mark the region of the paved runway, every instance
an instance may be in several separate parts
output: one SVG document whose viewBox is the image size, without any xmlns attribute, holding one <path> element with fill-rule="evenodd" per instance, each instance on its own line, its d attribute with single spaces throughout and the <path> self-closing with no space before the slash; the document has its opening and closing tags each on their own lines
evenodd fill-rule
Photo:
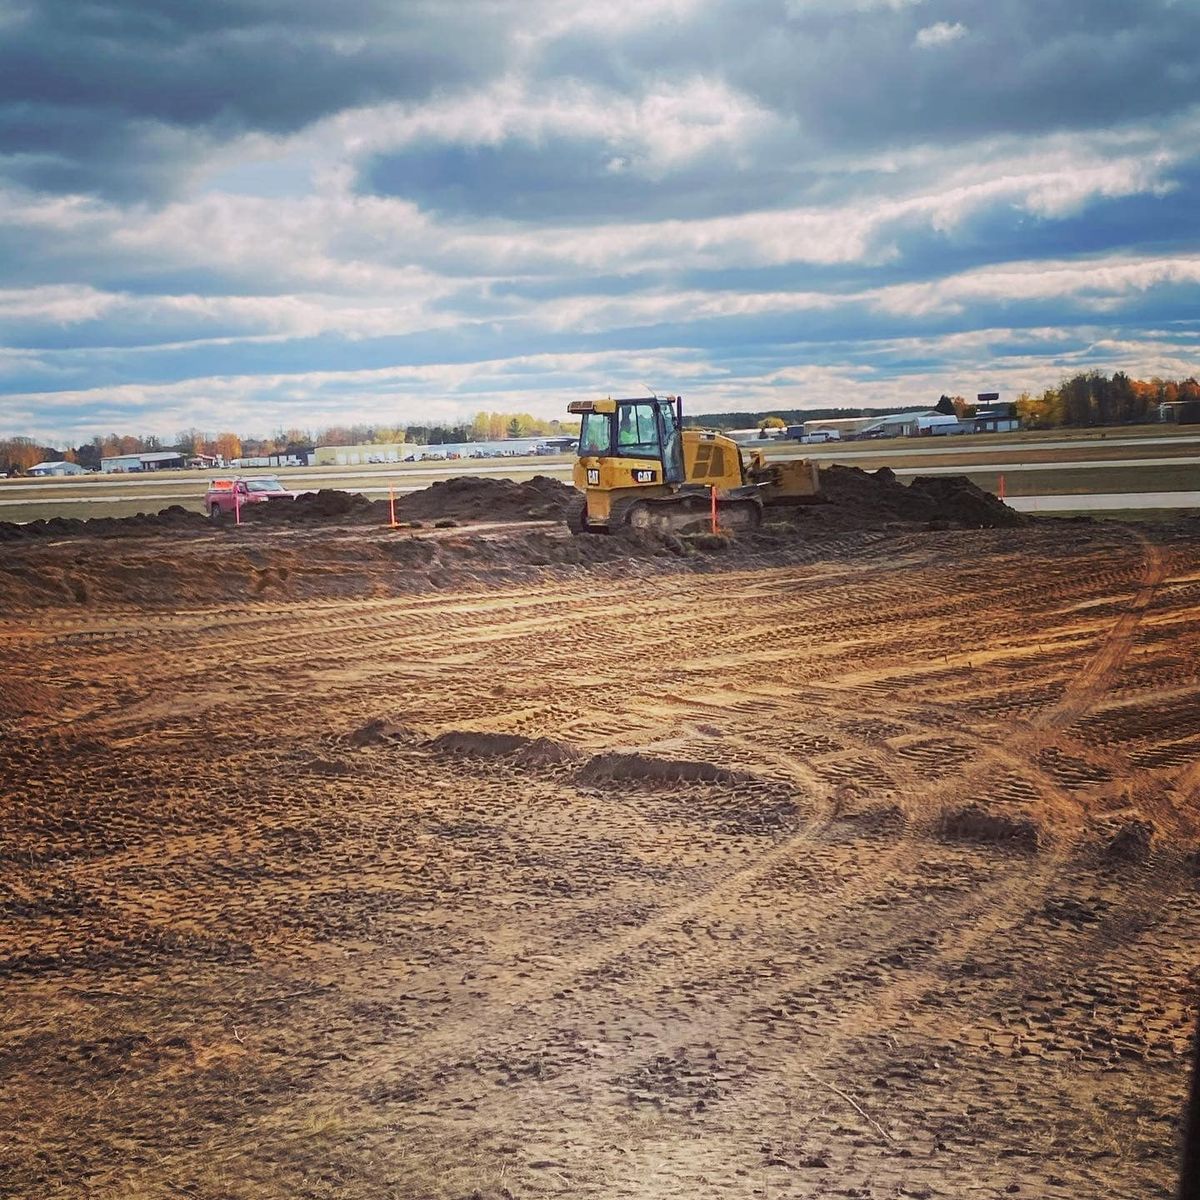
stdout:
<svg viewBox="0 0 1200 1200">
<path fill-rule="evenodd" d="M 1158 492 L 1059 495 L 1007 497 L 1005 503 L 1015 510 L 1032 513 L 1049 512 L 1109 511 L 1135 509 L 1200 509 L 1200 491 L 1160 491 Z"/>
</svg>

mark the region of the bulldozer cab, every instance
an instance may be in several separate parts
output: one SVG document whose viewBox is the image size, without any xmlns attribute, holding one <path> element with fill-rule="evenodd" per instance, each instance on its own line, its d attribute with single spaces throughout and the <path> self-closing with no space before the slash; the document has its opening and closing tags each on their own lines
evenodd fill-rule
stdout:
<svg viewBox="0 0 1200 1200">
<path fill-rule="evenodd" d="M 569 406 L 569 411 L 582 415 L 579 457 L 638 459 L 653 461 L 661 467 L 663 483 L 682 483 L 685 477 L 681 425 L 681 402 L 675 397 L 650 397 L 576 403 Z"/>
</svg>

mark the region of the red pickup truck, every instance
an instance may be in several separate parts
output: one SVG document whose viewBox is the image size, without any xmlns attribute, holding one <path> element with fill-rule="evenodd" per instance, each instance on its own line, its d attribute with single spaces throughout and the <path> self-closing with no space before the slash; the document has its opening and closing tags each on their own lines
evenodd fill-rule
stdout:
<svg viewBox="0 0 1200 1200">
<path fill-rule="evenodd" d="M 235 508 L 267 502 L 294 499 L 295 494 L 284 487 L 276 476 L 261 476 L 247 479 L 235 478 L 216 479 L 210 482 L 204 501 L 206 515 L 216 523 L 227 517 L 235 518 Z"/>
</svg>

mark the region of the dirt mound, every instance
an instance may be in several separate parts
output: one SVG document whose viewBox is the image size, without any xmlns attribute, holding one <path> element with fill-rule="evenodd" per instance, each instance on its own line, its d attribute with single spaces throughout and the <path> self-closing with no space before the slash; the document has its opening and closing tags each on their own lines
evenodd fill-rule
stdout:
<svg viewBox="0 0 1200 1200">
<path fill-rule="evenodd" d="M 315 492 L 299 494 L 293 499 L 282 498 L 262 504 L 246 505 L 242 511 L 243 523 L 280 525 L 381 522 L 385 520 L 383 502 L 373 502 L 362 494 L 335 489 L 321 489 Z"/>
<path fill-rule="evenodd" d="M 451 730 L 438 735 L 429 744 L 431 748 L 442 753 L 484 758 L 507 758 L 521 766 L 533 768 L 576 762 L 579 758 L 579 751 L 545 737 L 531 738 L 523 735 L 463 730 Z"/>
<path fill-rule="evenodd" d="M 887 466 L 873 472 L 835 464 L 820 470 L 823 504 L 769 510 L 769 520 L 783 520 L 807 529 L 853 530 L 898 524 L 933 528 L 979 528 L 1014 527 L 1028 525 L 1030 518 L 1007 507 L 998 499 L 961 476 L 918 477 L 909 485 L 902 484 Z"/>
<path fill-rule="evenodd" d="M 944 521 L 953 527 L 980 528 L 1018 527 L 1029 523 L 1030 518 L 1010 508 L 994 495 L 983 490 L 964 476 L 919 476 L 910 481 L 909 490 L 929 498 L 937 506 L 933 521 Z"/>
<path fill-rule="evenodd" d="M 843 808 L 833 817 L 838 822 L 864 832 L 884 832 L 900 830 L 906 823 L 905 811 L 893 804 Z"/>
<path fill-rule="evenodd" d="M 461 475 L 396 498 L 397 522 L 432 522 L 450 527 L 452 522 L 561 520 L 579 495 L 573 487 L 543 475 L 521 483 L 507 479 Z M 338 524 L 387 524 L 390 515 L 388 500 L 371 500 L 362 494 L 334 489 L 298 495 L 293 501 L 283 500 L 249 506 L 243 511 L 243 520 L 255 524 L 283 525 Z"/>
<path fill-rule="evenodd" d="M 473 757 L 505 757 L 529 747 L 533 740 L 523 735 L 475 731 L 453 730 L 440 734 L 431 741 L 430 746 L 436 751 Z"/>
<path fill-rule="evenodd" d="M 382 718 L 377 718 L 368 722 L 351 733 L 347 739 L 350 745 L 358 747 L 399 742 L 408 743 L 421 740 L 420 735 L 409 726 Z"/>
<path fill-rule="evenodd" d="M 1104 850 L 1105 857 L 1116 862 L 1143 862 L 1150 856 L 1155 830 L 1154 823 L 1145 820 L 1133 819 L 1121 825 L 1107 843 Z"/>
<path fill-rule="evenodd" d="M 1039 827 L 1034 821 L 992 813 L 977 804 L 971 804 L 945 813 L 941 819 L 938 832 L 946 840 L 1006 846 L 1032 851 L 1037 850 L 1041 839 Z"/>
<path fill-rule="evenodd" d="M 68 536 L 107 536 L 205 529 L 209 524 L 202 514 L 188 510 L 179 505 L 172 505 L 156 513 L 119 518 L 103 517 L 86 519 L 58 517 L 36 520 L 25 523 L 0 522 L 0 542 L 16 542 Z"/>
<path fill-rule="evenodd" d="M 578 751 L 571 747 L 544 737 L 540 737 L 530 742 L 516 753 L 515 760 L 518 764 L 528 767 L 550 766 L 578 761 L 580 755 Z"/>
<path fill-rule="evenodd" d="M 585 763 L 579 774 L 581 782 L 639 781 L 643 782 L 690 781 L 721 783 L 737 783 L 746 781 L 746 776 L 706 761 L 666 759 L 635 753 L 610 752 L 594 756 Z"/>
<path fill-rule="evenodd" d="M 539 475 L 528 481 L 517 482 L 509 479 L 468 476 L 459 476 L 433 484 L 427 489 L 407 495 L 397 500 L 397 516 L 405 520 L 434 520 L 447 518 L 473 521 L 563 520 L 571 505 L 578 502 L 579 494 L 573 487 L 556 479 Z"/>
</svg>

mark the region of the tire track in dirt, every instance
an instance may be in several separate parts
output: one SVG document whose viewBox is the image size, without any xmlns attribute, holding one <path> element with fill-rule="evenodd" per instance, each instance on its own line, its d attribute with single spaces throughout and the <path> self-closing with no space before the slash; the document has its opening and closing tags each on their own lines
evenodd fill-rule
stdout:
<svg viewBox="0 0 1200 1200">
<path fill-rule="evenodd" d="M 870 1132 L 842 1101 L 802 1081 L 806 1069 L 858 1095 L 854 1071 L 887 1062 L 869 1039 L 904 1018 L 903 1044 L 937 1048 L 941 1034 L 925 993 L 946 988 L 948 1036 L 1018 987 L 1089 969 L 1106 940 L 1124 941 L 1135 964 L 1138 909 L 1171 897 L 1165 881 L 1136 882 L 1061 958 L 1040 914 L 1060 894 L 1092 903 L 1073 851 L 1084 792 L 1065 785 L 1037 752 L 1057 743 L 1082 761 L 1094 757 L 1054 716 L 1057 705 L 1087 716 L 1117 679 L 1140 625 L 1103 607 L 1132 572 L 1106 562 L 1099 535 L 1090 573 L 1052 563 L 1064 607 L 1080 600 L 1094 649 L 1060 690 L 1040 692 L 1016 721 L 970 710 L 971 699 L 1004 684 L 1005 666 L 967 680 L 949 660 L 960 604 L 980 616 L 972 628 L 990 646 L 1006 627 L 995 579 L 1017 582 L 1040 568 L 1018 560 L 990 574 L 907 553 L 905 569 L 880 564 L 869 588 L 811 588 L 785 571 L 656 580 L 640 588 L 550 587 L 551 600 L 486 605 L 476 593 L 372 601 L 364 612 L 296 603 L 234 633 L 206 675 L 178 670 L 210 634 L 149 620 L 112 660 L 137 678 L 128 742 L 111 759 L 69 762 L 29 795 L 52 812 L 64 787 L 110 806 L 126 843 L 74 868 L 67 860 L 19 875 L 15 904 L 52 906 L 26 936 L 69 948 L 92 928 L 88 908 L 72 916 L 67 879 L 136 923 L 197 929 L 197 956 L 215 930 L 262 947 L 261 965 L 207 968 L 183 946 L 155 966 L 181 985 L 214 984 L 223 1005 L 319 979 L 324 990 L 227 1039 L 255 1087 L 265 1066 L 291 1073 L 276 1106 L 296 1133 L 295 1106 L 343 1106 L 352 1121 L 363 1115 L 363 1087 L 412 1076 L 420 1094 L 397 1093 L 346 1139 L 359 1173 L 345 1175 L 347 1195 L 379 1194 L 398 1177 L 417 1195 L 423 1155 L 440 1167 L 425 1191 L 437 1195 L 461 1158 L 513 1145 L 560 1168 L 519 1164 L 511 1189 L 671 1195 L 743 1194 L 759 1184 L 760 1143 L 779 1134 L 787 1101 L 837 1149 L 828 1173 L 779 1179 L 794 1191 L 938 1185 L 929 1175 L 870 1174 Z M 343 734 L 382 712 L 438 729 L 477 728 L 555 736 L 566 716 L 576 743 L 599 750 L 636 742 L 654 752 L 727 760 L 801 793 L 801 819 L 782 836 L 712 831 L 708 793 L 579 788 L 569 777 L 380 748 L 351 753 Z M 895 796 L 918 815 L 991 786 L 1004 772 L 1019 772 L 1063 819 L 1064 834 L 1036 858 L 930 840 L 924 825 L 866 827 L 846 818 Z M 694 1065 L 706 1040 L 732 1058 L 732 1074 L 703 1116 L 680 1116 L 660 1054 Z M 288 678 L 259 692 L 261 718 L 218 738 L 207 698 L 285 667 Z M 190 1146 L 168 1148 L 160 1171 L 186 1185 L 216 1142 L 193 1123 Z M 204 770 L 231 794 L 214 806 L 204 786 L 173 789 L 156 769 L 177 761 Z M 280 1145 L 262 1112 L 245 1114 L 241 1186 L 254 1191 L 254 1143 Z M 1021 970 L 1016 982 L 955 973 L 1011 950 Z M 914 1084 L 897 1110 L 898 1130 L 921 1127 L 930 1094 Z M 138 974 L 129 1022 L 152 1032 L 155 990 Z M 880 774 L 837 812 L 845 766 Z M 629 850 L 596 870 L 575 859 L 595 842 Z M 648 1121 L 630 1124 L 629 1088 L 659 1097 Z M 1193 763 L 1171 771 L 1183 807 L 1200 781 Z M 962 1169 L 999 1182 L 996 1163 L 965 1151 Z M 1023 634 L 1033 641 L 1057 620 L 1040 603 Z M 35 1142 L 54 1160 L 71 1139 L 53 1127 Z M 115 691 L 104 713 L 77 723 L 84 737 L 130 695 Z M 624 654 L 589 659 L 585 629 Z M 838 646 L 826 656 L 779 651 L 823 639 Z M 107 774 L 120 772 L 147 789 L 148 806 Z M 115 1111 L 137 1096 L 141 1080 L 112 1092 Z M 1159 746 L 1172 730 L 1152 725 L 1136 746 Z M 103 1187 L 129 1190 L 130 1175 L 115 1168 Z M 296 1172 L 275 1182 L 274 1194 L 302 1189 Z M 67 661 L 65 679 L 83 679 L 91 664 Z M 596 839 L 572 836 L 579 820 L 595 822 Z M 306 1172 L 326 1153 L 310 1136 Z M 1055 678 L 1080 656 L 1068 646 Z M 438 603 L 470 610 L 438 619 Z M 318 661 L 290 664 L 316 644 Z M 184 1091 L 204 1098 L 193 1072 Z M 521 1073 L 544 1060 L 548 1076 Z"/>
<path fill-rule="evenodd" d="M 811 848 L 830 823 L 829 796 L 825 797 L 826 811 L 766 852 L 753 863 L 721 879 L 715 885 L 658 915 L 638 928 L 574 958 L 570 964 L 549 976 L 540 976 L 535 984 L 507 997 L 514 1011 L 599 973 L 606 966 L 653 941 L 678 932 L 684 923 L 712 910 L 720 911 L 730 906 L 740 894 L 807 847 Z M 941 794 L 959 791 L 972 777 L 985 775 L 997 761 L 1014 761 L 1040 775 L 1034 766 L 1016 754 L 996 752 L 988 743 L 978 743 L 984 760 L 962 774 L 934 784 L 907 769 L 898 772 L 893 761 L 888 767 L 905 777 L 903 783 L 898 779 L 896 789 L 926 801 Z M 1036 901 L 1050 885 L 1068 847 L 1060 845 L 1054 855 L 1045 859 L 1033 876 L 1025 876 L 1020 905 Z M 426 1065 L 441 1060 L 461 1043 L 463 1031 L 457 1028 L 455 1032 L 409 1045 L 409 1050 L 423 1055 Z M 911 867 L 922 849 L 914 839 L 908 837 L 875 859 L 876 873 L 889 868 Z M 973 911 L 985 911 L 1011 887 L 1007 879 L 981 900 L 963 903 Z M 512 1031 L 512 1013 L 486 1031 L 494 1035 L 502 1028 Z M 771 756 L 775 764 L 795 774 L 782 756 Z M 857 887 L 872 896 L 866 878 L 859 876 Z M 1057 785 L 1043 778 L 1042 785 L 1058 793 Z M 913 935 L 909 926 L 899 940 L 903 943 Z M 832 913 L 840 904 L 835 898 L 826 907 Z M 712 712 L 713 704 L 700 704 L 701 711 Z M 485 1032 L 472 1024 L 472 1037 Z M 809 781 L 803 773 L 798 781 Z"/>
<path fill-rule="evenodd" d="M 1164 551 L 1139 532 L 1134 532 L 1144 554 L 1144 563 L 1138 587 L 1126 610 L 1106 634 L 1100 650 L 1068 689 L 1064 699 L 1037 723 L 1041 727 L 1065 727 L 1074 723 L 1091 705 L 1108 681 L 1119 669 L 1131 649 L 1134 633 L 1144 613 L 1153 600 L 1156 588 L 1167 576 L 1170 561 Z"/>
</svg>

